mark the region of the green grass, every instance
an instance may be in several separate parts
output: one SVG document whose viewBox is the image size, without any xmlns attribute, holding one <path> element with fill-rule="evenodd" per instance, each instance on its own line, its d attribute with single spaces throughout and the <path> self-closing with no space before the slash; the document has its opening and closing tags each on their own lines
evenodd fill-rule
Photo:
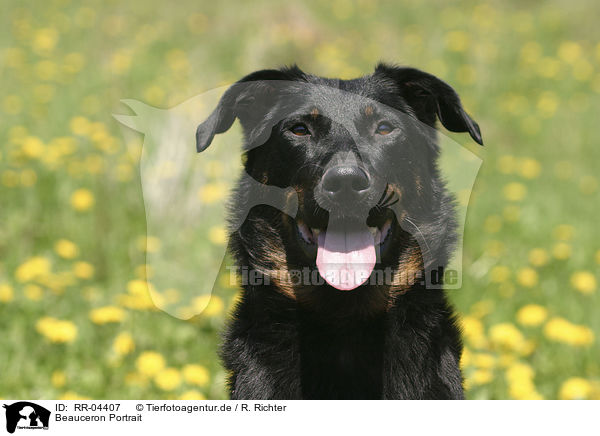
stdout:
<svg viewBox="0 0 600 436">
<path fill-rule="evenodd" d="M 90 1 L 85 4 L 68 1 L 8 2 L 0 18 L 0 140 L 0 330 L 0 398 L 51 398 L 81 396 L 96 398 L 179 398 L 186 392 L 211 398 L 224 398 L 224 374 L 216 357 L 217 338 L 235 290 L 221 284 L 217 290 L 223 304 L 189 322 L 160 311 L 125 307 L 120 295 L 127 294 L 132 280 L 143 278 L 145 219 L 137 153 L 144 138 L 120 126 L 110 114 L 129 112 L 118 101 L 129 98 L 167 109 L 199 94 L 232 81 L 256 69 L 295 63 L 314 74 L 348 77 L 369 73 L 379 60 L 411 65 L 436 74 L 456 87 L 468 110 L 481 125 L 486 147 L 477 148 L 466 135 L 445 133 L 484 159 L 468 208 L 463 265 L 463 288 L 448 292 L 460 313 L 468 318 L 465 367 L 469 398 L 579 397 L 600 398 L 598 270 L 600 259 L 597 231 L 599 191 L 597 169 L 600 153 L 597 119 L 600 107 L 600 35 L 596 21 L 600 6 L 590 1 L 507 2 L 485 6 L 473 1 L 426 3 L 340 0 L 329 2 L 192 2 L 175 6 L 159 1 L 125 3 Z M 188 364 L 202 364 L 211 375 L 207 384 L 162 373 L 175 387 L 162 385 L 153 374 L 142 377 L 135 363 L 146 350 L 162 354 L 167 366 L 181 370 Z M 35 326 L 43 316 L 69 321 L 64 343 L 52 342 Z M 530 303 L 546 308 L 548 317 L 536 326 L 523 326 L 517 318 L 517 311 Z M 19 267 L 35 256 L 48 259 L 52 268 L 29 279 L 18 275 Z M 549 333 L 548 320 L 559 317 L 584 328 L 563 333 L 563 343 Z M 98 324 L 90 320 L 91 309 L 115 305 L 120 321 Z M 91 191 L 95 203 L 81 212 L 73 208 L 70 198 L 78 188 Z M 119 356 L 112 343 L 120 332 L 130 332 L 136 349 Z M 60 257 L 54 245 L 63 238 L 77 244 L 76 257 Z M 529 254 L 533 248 L 544 249 L 549 259 L 542 265 L 530 265 Z M 506 198 L 509 183 L 521 184 L 527 191 L 521 200 Z M 55 138 L 71 137 L 73 149 L 61 155 Z M 83 260 L 94 267 L 94 275 L 88 278 L 74 267 Z M 192 248 L 201 254 L 216 249 L 206 238 Z M 559 259 L 553 254 L 557 243 L 568 244 L 571 252 Z M 528 282 L 518 273 L 530 267 L 538 274 Z M 507 267 L 510 274 L 497 278 L 498 266 Z M 577 290 L 577 283 L 590 286 L 588 294 Z M 87 132 L 78 116 L 94 124 Z M 556 231 L 559 225 L 569 225 L 572 232 Z M 577 282 L 572 275 L 583 272 L 590 273 Z M 67 331 L 74 328 L 78 336 L 70 338 Z"/>
</svg>

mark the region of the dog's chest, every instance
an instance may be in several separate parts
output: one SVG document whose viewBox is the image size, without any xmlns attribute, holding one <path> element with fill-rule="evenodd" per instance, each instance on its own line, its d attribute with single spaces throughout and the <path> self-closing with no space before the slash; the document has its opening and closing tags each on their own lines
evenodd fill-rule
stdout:
<svg viewBox="0 0 600 436">
<path fill-rule="evenodd" d="M 342 328 L 335 328 L 312 321 L 309 325 L 303 325 L 300 330 L 300 345 L 302 390 L 304 398 L 352 399 L 381 398 L 383 381 L 383 340 L 384 336 L 381 323 L 377 322 L 362 323 L 347 325 Z"/>
</svg>

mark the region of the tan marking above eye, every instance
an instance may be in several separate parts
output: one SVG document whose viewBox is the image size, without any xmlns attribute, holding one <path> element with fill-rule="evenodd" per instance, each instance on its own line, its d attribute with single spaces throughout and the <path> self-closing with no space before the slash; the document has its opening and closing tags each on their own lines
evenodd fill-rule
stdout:
<svg viewBox="0 0 600 436">
<path fill-rule="evenodd" d="M 310 113 L 313 119 L 316 119 L 318 117 L 319 113 L 318 107 L 317 109 L 316 107 L 312 109 Z"/>
<path fill-rule="evenodd" d="M 373 115 L 374 111 L 374 110 L 373 106 L 367 106 L 364 111 L 364 112 L 366 116 L 370 116 Z"/>
</svg>

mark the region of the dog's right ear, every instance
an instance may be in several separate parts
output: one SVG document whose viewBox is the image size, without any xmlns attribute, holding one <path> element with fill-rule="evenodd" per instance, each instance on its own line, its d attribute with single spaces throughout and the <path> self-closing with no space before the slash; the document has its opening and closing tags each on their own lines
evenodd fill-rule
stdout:
<svg viewBox="0 0 600 436">
<path fill-rule="evenodd" d="M 225 92 L 217 106 L 208 118 L 198 126 L 196 133 L 196 144 L 197 152 L 202 152 L 210 145 L 215 135 L 227 131 L 232 125 L 236 118 L 239 118 L 243 125 L 250 125 L 251 119 L 261 115 L 261 109 L 267 109 L 268 103 L 274 95 L 277 88 L 268 81 L 287 81 L 296 80 L 305 74 L 295 65 L 288 68 L 283 68 L 279 70 L 271 69 L 256 71 L 244 77 L 234 84 Z"/>
</svg>

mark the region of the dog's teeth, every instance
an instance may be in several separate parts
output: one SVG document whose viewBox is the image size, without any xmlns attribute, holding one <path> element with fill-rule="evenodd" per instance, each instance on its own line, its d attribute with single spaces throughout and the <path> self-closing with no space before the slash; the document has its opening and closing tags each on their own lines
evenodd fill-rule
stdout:
<svg viewBox="0 0 600 436">
<path fill-rule="evenodd" d="M 376 227 L 369 227 L 369 230 L 372 234 L 374 236 L 377 234 L 378 228 Z"/>
<path fill-rule="evenodd" d="M 311 230 L 314 236 L 317 237 L 319 236 L 320 232 L 320 230 L 315 228 L 311 228 Z"/>
</svg>

